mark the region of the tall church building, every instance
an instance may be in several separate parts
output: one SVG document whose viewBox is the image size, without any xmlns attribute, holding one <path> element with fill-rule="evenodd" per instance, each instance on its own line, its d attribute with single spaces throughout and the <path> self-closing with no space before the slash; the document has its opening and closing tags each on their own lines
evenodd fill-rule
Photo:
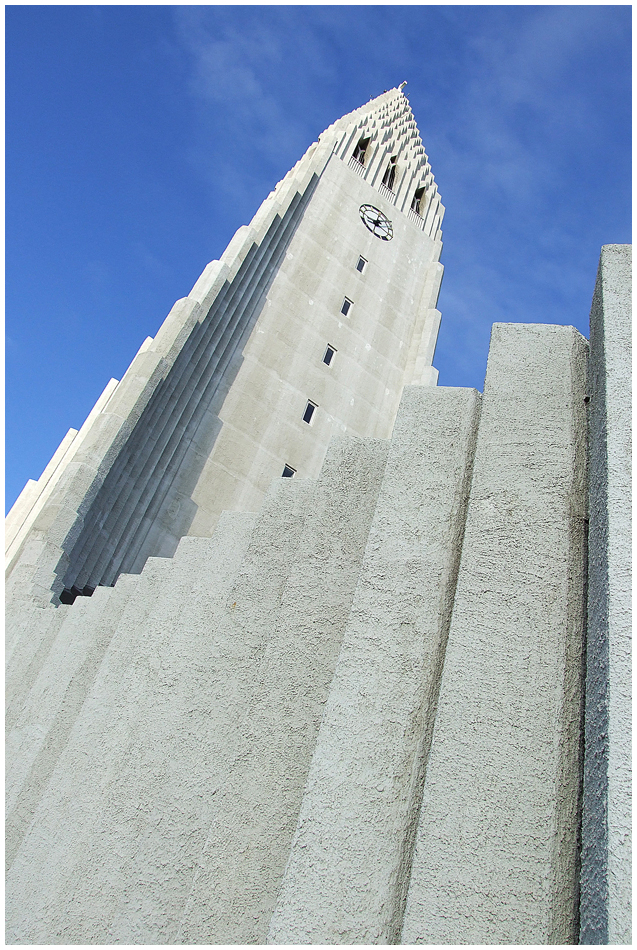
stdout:
<svg viewBox="0 0 637 950">
<path fill-rule="evenodd" d="M 432 363 L 439 326 L 443 205 L 403 86 L 384 93 L 331 125 L 284 178 L 139 351 L 121 381 L 111 380 L 80 430 L 70 430 L 39 480 L 29 482 L 7 518 L 7 830 L 6 939 L 9 944 L 402 944 L 630 943 L 630 691 L 628 535 L 629 247 L 603 247 L 591 315 L 591 344 L 572 327 L 495 324 L 484 390 L 439 387 Z"/>
<path fill-rule="evenodd" d="M 147 338 L 121 382 L 111 381 L 89 420 L 89 429 L 67 435 L 45 487 L 28 485 L 29 497 L 18 501 L 15 519 L 11 515 L 11 562 L 38 561 L 35 583 L 43 603 L 55 594 L 68 603 L 76 593 L 113 585 L 122 572 L 140 572 L 149 556 L 172 556 L 182 536 L 210 537 L 223 510 L 257 511 L 272 479 L 284 473 L 304 478 L 318 477 L 331 436 L 345 433 L 361 437 L 389 438 L 405 383 L 435 384 L 437 373 L 431 366 L 440 319 L 436 306 L 441 279 L 441 222 L 444 210 L 409 104 L 400 90 L 392 90 L 338 121 L 325 131 L 264 202 L 250 224 L 239 229 L 220 260 L 209 263 L 188 297 L 178 300 L 154 339 Z M 46 542 L 39 525 L 46 518 Z"/>
</svg>

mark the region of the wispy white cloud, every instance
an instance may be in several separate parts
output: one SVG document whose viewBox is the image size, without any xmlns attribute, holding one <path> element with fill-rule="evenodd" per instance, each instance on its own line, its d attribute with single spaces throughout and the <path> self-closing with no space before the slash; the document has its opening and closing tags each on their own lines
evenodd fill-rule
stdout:
<svg viewBox="0 0 637 950">
<path fill-rule="evenodd" d="M 244 190 L 251 169 L 282 175 L 329 123 L 402 79 L 405 44 L 396 28 L 384 36 L 385 52 L 381 60 L 377 57 L 379 17 L 383 21 L 382 9 L 366 8 L 363 17 L 355 8 L 321 7 L 252 7 L 243 9 L 216 7 L 184 7 L 175 9 L 176 32 L 188 55 L 191 67 L 190 86 L 192 96 L 202 104 L 199 116 L 201 141 L 209 143 L 217 153 L 213 129 L 223 128 L 224 142 L 230 135 L 243 144 L 246 159 L 238 175 L 225 170 L 225 184 L 234 194 L 238 176 Z M 393 72 L 391 83 L 385 77 Z"/>
<path fill-rule="evenodd" d="M 586 237 L 597 226 L 585 193 L 596 183 L 595 152 L 606 139 L 606 123 L 614 134 L 619 120 L 604 100 L 614 94 L 618 76 L 590 72 L 621 45 L 626 18 L 604 7 L 395 7 L 322 7 L 178 8 L 175 14 L 178 34 L 190 62 L 190 93 L 199 106 L 199 132 L 192 159 L 229 203 L 251 201 L 250 212 L 325 126 L 349 110 L 404 79 L 446 207 L 444 260 L 448 271 L 443 287 L 443 356 L 446 327 L 455 327 L 454 354 L 459 373 L 477 351 L 486 353 L 490 324 L 495 320 L 551 319 L 570 323 L 568 293 L 578 300 L 584 329 L 591 249 L 585 250 Z M 238 160 L 228 162 L 230 150 L 241 153 Z"/>
<path fill-rule="evenodd" d="M 252 152 L 261 159 L 274 161 L 291 145 L 300 146 L 310 123 L 299 121 L 300 110 L 290 107 L 299 89 L 285 88 L 291 76 L 299 67 L 307 31 L 301 23 L 298 30 L 288 16 L 282 16 L 273 8 L 242 27 L 235 16 L 230 16 L 220 8 L 185 7 L 176 9 L 175 14 L 179 36 L 192 58 L 191 90 L 193 94 L 214 111 L 232 132 L 251 145 Z M 315 53 L 305 67 L 310 73 L 322 69 Z"/>
<path fill-rule="evenodd" d="M 591 133 L 603 118 L 590 96 L 599 92 L 597 77 L 592 85 L 574 81 L 574 75 L 595 48 L 617 38 L 618 24 L 599 7 L 580 7 L 574 17 L 572 7 L 527 7 L 523 15 L 512 19 L 507 8 L 496 7 L 477 32 L 467 37 L 466 65 L 459 76 L 453 104 L 453 123 L 441 127 L 450 159 L 458 171 L 475 183 L 478 173 L 481 188 L 493 189 L 493 198 L 503 197 L 519 206 L 534 198 L 538 183 L 552 191 L 556 171 L 563 170 L 563 162 L 573 162 L 572 145 L 588 128 Z"/>
<path fill-rule="evenodd" d="M 491 323 L 495 320 L 552 320 L 585 328 L 600 244 L 630 239 L 630 7 L 577 4 L 558 6 L 357 5 L 271 6 L 14 6 L 8 8 L 9 215 L 8 309 L 13 345 L 7 352 L 8 395 L 15 424 L 8 457 L 23 456 L 11 476 L 13 498 L 28 477 L 39 473 L 66 429 L 82 420 L 100 390 L 95 381 L 121 375 L 145 335 L 152 334 L 174 299 L 188 290 L 209 258 L 220 254 L 236 227 L 247 222 L 270 189 L 329 123 L 404 79 L 445 204 L 441 333 L 436 358 L 443 384 L 482 386 Z M 38 443 L 36 432 L 51 435 L 52 445 Z"/>
</svg>

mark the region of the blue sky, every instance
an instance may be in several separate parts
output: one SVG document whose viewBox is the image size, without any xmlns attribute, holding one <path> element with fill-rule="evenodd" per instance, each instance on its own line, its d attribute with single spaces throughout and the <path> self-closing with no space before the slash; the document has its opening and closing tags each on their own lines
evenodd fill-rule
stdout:
<svg viewBox="0 0 637 950">
<path fill-rule="evenodd" d="M 6 491 L 9 508 L 30 476 L 37 479 L 69 427 L 79 427 L 110 377 L 120 378 L 145 336 L 153 336 L 176 299 L 187 294 L 207 262 L 219 257 L 237 227 L 248 222 L 265 196 L 328 124 L 405 79 L 406 89 L 447 211 L 443 225 L 445 275 L 439 302 L 443 318 L 435 360 L 441 385 L 483 386 L 491 324 L 496 320 L 572 324 L 585 334 L 600 245 L 630 242 L 630 6 L 13 6 L 6 9 L 7 128 Z"/>
</svg>

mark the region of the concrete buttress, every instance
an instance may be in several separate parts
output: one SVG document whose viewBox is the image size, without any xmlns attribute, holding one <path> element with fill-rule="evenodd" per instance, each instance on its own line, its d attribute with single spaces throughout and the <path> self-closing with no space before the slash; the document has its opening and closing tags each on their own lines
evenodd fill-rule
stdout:
<svg viewBox="0 0 637 950">
<path fill-rule="evenodd" d="M 578 830 L 580 809 L 586 493 L 585 395 L 587 343 L 572 327 L 494 324 L 492 335 L 461 561 L 421 809 L 402 936 L 403 944 L 569 943 L 577 940 Z"/>
<path fill-rule="evenodd" d="M 253 597 L 253 609 L 245 610 L 245 592 L 238 586 L 227 600 L 240 626 L 234 636 L 248 637 L 254 646 L 239 672 L 242 684 L 236 707 L 237 727 L 235 761 L 213 801 L 210 827 L 180 929 L 181 942 L 264 943 L 288 857 L 311 759 L 357 581 L 387 456 L 387 442 L 378 440 L 337 439 L 332 442 L 321 474 L 311 493 L 304 496 L 303 512 L 296 518 L 303 527 L 296 546 L 289 546 L 289 533 L 279 532 L 282 547 L 277 558 L 285 580 L 276 606 Z M 264 539 L 269 547 L 278 542 L 272 531 Z M 284 480 L 281 488 L 292 489 L 295 483 Z"/>
<path fill-rule="evenodd" d="M 343 643 L 319 733 L 283 885 L 267 938 L 269 943 L 391 943 L 399 936 L 417 815 L 454 592 L 479 408 L 479 393 L 467 389 L 406 387 L 391 442 L 386 470 Z"/>
<path fill-rule="evenodd" d="M 590 504 L 585 767 L 582 848 L 581 943 L 631 944 L 631 569 L 631 247 L 610 245 L 603 247 L 591 312 L 591 351 L 589 381 L 589 490 Z"/>
</svg>

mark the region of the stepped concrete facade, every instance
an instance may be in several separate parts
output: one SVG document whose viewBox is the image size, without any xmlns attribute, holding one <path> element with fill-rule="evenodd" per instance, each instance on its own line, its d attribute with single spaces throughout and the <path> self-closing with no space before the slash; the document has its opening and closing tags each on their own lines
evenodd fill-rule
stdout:
<svg viewBox="0 0 637 950">
<path fill-rule="evenodd" d="M 442 274 L 440 225 L 444 211 L 407 99 L 396 89 L 343 118 L 327 129 L 267 198 L 248 227 L 240 227 L 221 259 L 209 263 L 188 297 L 177 302 L 154 339 L 147 338 L 121 382 L 111 381 L 80 433 L 71 430 L 39 482 L 29 484 L 8 518 L 9 566 L 34 598 L 48 604 L 52 590 L 69 602 L 73 595 L 113 584 L 121 573 L 140 572 L 148 556 L 171 556 L 183 535 L 210 537 L 222 510 L 257 510 L 270 482 L 287 466 L 301 477 L 317 477 L 331 436 L 345 432 L 362 437 L 389 438 L 404 384 L 436 382 L 432 361 L 440 319 L 436 305 Z M 387 235 L 360 220 L 365 207 L 389 222 Z M 395 157 L 393 191 L 381 183 L 391 157 Z M 368 142 L 361 160 L 351 157 L 360 142 Z M 303 421 L 308 404 L 314 407 L 310 424 Z M 323 362 L 328 346 L 334 355 L 329 364 Z"/>
<path fill-rule="evenodd" d="M 438 329 L 442 204 L 403 88 L 384 94 L 332 125 L 289 173 L 139 352 L 121 382 L 111 381 L 81 430 L 71 430 L 38 482 L 30 482 L 7 518 L 7 942 L 89 944 L 630 943 L 630 616 L 629 584 L 630 248 L 603 247 L 588 342 L 573 327 L 495 324 L 483 392 L 438 386 L 432 362 Z"/>
</svg>

